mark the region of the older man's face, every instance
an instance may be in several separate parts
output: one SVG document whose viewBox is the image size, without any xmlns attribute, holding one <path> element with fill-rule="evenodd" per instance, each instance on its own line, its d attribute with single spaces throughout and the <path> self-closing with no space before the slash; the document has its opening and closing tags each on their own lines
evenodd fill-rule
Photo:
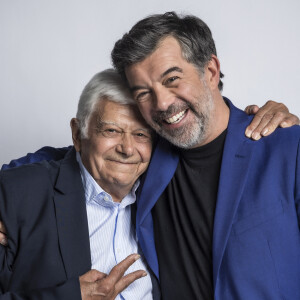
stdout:
<svg viewBox="0 0 300 300">
<path fill-rule="evenodd" d="M 140 110 L 147 123 L 161 135 L 177 146 L 185 148 L 190 148 L 198 146 L 204 143 L 207 137 L 210 117 L 214 105 L 213 101 L 207 73 L 201 76 L 195 66 L 185 60 L 182 56 L 182 52 L 179 44 L 175 38 L 171 37 L 167 37 L 162 41 L 157 49 L 145 59 L 128 67 L 125 71 L 134 98 L 137 102 Z"/>
<path fill-rule="evenodd" d="M 98 105 L 89 122 L 88 139 L 79 139 L 78 143 L 74 142 L 77 151 L 80 151 L 83 164 L 99 185 L 107 192 L 113 195 L 117 193 L 126 195 L 130 190 L 137 179 L 147 168 L 150 160 L 152 148 L 151 131 L 141 116 L 137 107 L 128 105 L 119 104 L 108 100 L 104 100 Z"/>
</svg>

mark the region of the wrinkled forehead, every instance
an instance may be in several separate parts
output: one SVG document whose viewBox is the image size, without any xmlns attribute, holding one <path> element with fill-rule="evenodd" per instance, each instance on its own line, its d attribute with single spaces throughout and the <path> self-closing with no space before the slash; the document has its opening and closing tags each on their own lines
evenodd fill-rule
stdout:
<svg viewBox="0 0 300 300">
<path fill-rule="evenodd" d="M 104 99 L 99 102 L 96 106 L 94 110 L 93 117 L 91 121 L 96 120 L 108 123 L 115 124 L 125 127 L 131 126 L 132 127 L 139 127 L 144 129 L 151 130 L 147 123 L 146 123 L 139 110 L 137 104 L 127 104 L 119 103 L 110 99 Z"/>
</svg>

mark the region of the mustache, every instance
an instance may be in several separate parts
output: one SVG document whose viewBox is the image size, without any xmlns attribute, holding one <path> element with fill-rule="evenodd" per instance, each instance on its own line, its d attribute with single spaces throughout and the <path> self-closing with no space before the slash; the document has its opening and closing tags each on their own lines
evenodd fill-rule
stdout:
<svg viewBox="0 0 300 300">
<path fill-rule="evenodd" d="M 154 121 L 159 124 L 161 124 L 165 119 L 169 118 L 174 115 L 175 115 L 180 112 L 186 110 L 190 108 L 191 109 L 194 111 L 190 104 L 185 102 L 184 104 L 172 104 L 166 109 L 168 110 L 155 112 L 152 116 L 153 121 Z"/>
<path fill-rule="evenodd" d="M 204 116 L 200 115 L 199 114 L 195 108 L 191 103 L 187 102 L 183 99 L 180 100 L 184 103 L 176 104 L 175 103 L 170 105 L 167 110 L 155 112 L 152 116 L 153 121 L 160 125 L 164 122 L 164 120 L 173 116 L 182 111 L 189 109 L 198 117 L 202 117 Z"/>
</svg>

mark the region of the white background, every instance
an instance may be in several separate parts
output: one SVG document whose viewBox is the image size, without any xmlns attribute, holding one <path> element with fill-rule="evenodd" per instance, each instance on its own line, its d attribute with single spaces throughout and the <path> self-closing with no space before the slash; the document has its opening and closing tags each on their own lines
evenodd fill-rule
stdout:
<svg viewBox="0 0 300 300">
<path fill-rule="evenodd" d="M 180 13 L 191 13 L 203 19 L 211 28 L 216 44 L 222 70 L 225 74 L 223 94 L 232 99 L 237 106 L 242 107 L 254 103 L 261 105 L 267 100 L 271 99 L 284 102 L 292 112 L 300 116 L 299 94 L 300 64 L 299 60 L 300 48 L 300 0 L 205 0 L 153 0 L 149 1 L 137 0 L 128 1 L 114 0 L 0 0 L 0 161 L 0 165 L 46 145 L 61 147 L 71 144 L 69 121 L 75 115 L 79 96 L 84 86 L 95 73 L 111 66 L 110 53 L 115 41 L 131 28 L 138 20 L 150 14 L 174 10 Z"/>
</svg>

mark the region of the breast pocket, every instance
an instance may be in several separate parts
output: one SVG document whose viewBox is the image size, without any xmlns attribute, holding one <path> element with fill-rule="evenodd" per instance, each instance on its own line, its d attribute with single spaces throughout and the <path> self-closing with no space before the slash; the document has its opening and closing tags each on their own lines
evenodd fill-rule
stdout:
<svg viewBox="0 0 300 300">
<path fill-rule="evenodd" d="M 281 201 L 274 201 L 274 204 L 271 205 L 267 207 L 261 208 L 259 208 L 254 212 L 247 216 L 236 221 L 233 225 L 233 230 L 236 236 L 237 235 L 241 234 L 252 228 L 254 228 L 262 225 L 270 221 L 280 215 L 283 214 L 283 207 Z"/>
</svg>

